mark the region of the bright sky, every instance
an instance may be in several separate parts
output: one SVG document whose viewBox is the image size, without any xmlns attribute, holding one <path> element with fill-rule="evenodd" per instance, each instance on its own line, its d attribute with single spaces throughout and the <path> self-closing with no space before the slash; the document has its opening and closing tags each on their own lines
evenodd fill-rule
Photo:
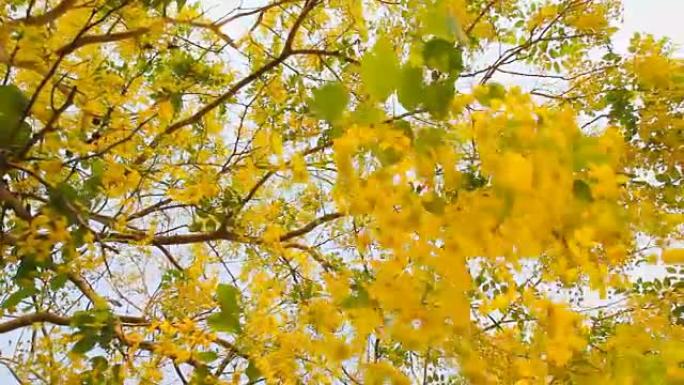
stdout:
<svg viewBox="0 0 684 385">
<path fill-rule="evenodd" d="M 626 47 L 633 32 L 646 32 L 651 33 L 658 37 L 669 36 L 677 46 L 679 55 L 684 57 L 684 25 L 682 25 L 682 15 L 684 15 L 684 0 L 622 0 L 625 6 L 624 21 L 624 28 L 620 31 L 616 37 L 616 43 L 621 48 Z"/>
<path fill-rule="evenodd" d="M 616 45 L 621 50 L 625 49 L 629 42 L 630 38 L 634 32 L 649 32 L 659 37 L 668 36 L 676 44 L 680 58 L 684 56 L 684 25 L 682 25 L 682 15 L 684 15 L 684 0 L 622 0 L 625 6 L 624 25 L 616 37 Z M 229 10 L 240 2 L 237 0 L 202 0 L 209 4 L 219 4 Z M 0 384 L 12 385 L 14 380 L 4 367 L 0 366 Z M 0 337 L 0 355 L 3 349 L 3 339 Z"/>
<path fill-rule="evenodd" d="M 650 32 L 658 37 L 668 36 L 677 44 L 679 53 L 684 57 L 684 28 L 681 17 L 684 13 L 684 0 L 623 0 L 625 9 L 623 27 L 616 37 L 616 45 L 621 49 L 627 47 L 630 38 L 634 32 Z M 224 10 L 232 9 L 243 1 L 237 0 L 201 0 L 207 7 L 220 16 Z M 232 22 L 226 32 L 239 35 L 244 27 Z M 254 1 L 258 4 L 267 3 L 266 1 Z"/>
</svg>

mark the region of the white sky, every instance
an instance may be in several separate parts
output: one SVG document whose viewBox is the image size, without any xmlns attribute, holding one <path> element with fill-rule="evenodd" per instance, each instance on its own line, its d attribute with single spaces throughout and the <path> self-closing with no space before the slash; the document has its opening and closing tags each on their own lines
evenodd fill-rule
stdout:
<svg viewBox="0 0 684 385">
<path fill-rule="evenodd" d="M 684 52 L 684 26 L 682 23 L 682 15 L 684 15 L 684 0 L 623 0 L 625 8 L 624 17 L 624 28 L 620 31 L 616 37 L 616 43 L 621 47 L 626 46 L 631 36 L 634 32 L 646 32 L 651 33 L 658 37 L 669 36 L 678 47 L 679 56 L 683 56 Z"/>
<path fill-rule="evenodd" d="M 682 20 L 684 13 L 684 0 L 623 0 L 625 8 L 623 27 L 615 38 L 616 45 L 621 50 L 625 49 L 633 32 L 650 32 L 658 37 L 669 36 L 678 49 L 678 56 L 684 57 L 684 26 Z M 11 385 L 15 383 L 13 379 L 4 367 L 0 365 L 0 384 Z M 220 4 L 228 9 L 238 4 L 238 0 L 202 0 L 209 4 Z M 3 338 L 0 337 L 0 355 L 3 349 Z"/>
<path fill-rule="evenodd" d="M 682 20 L 684 13 L 684 0 L 623 0 L 624 8 L 624 25 L 615 38 L 616 43 L 619 48 L 626 48 L 630 38 L 634 32 L 645 32 L 653 34 L 657 37 L 669 36 L 678 47 L 678 52 L 684 57 L 684 27 Z M 243 1 L 237 0 L 200 0 L 211 10 L 210 14 L 222 15 L 223 10 L 232 9 Z M 229 23 L 225 31 L 230 35 L 240 35 L 244 28 L 240 23 Z M 258 4 L 269 2 L 258 0 L 253 2 Z M 248 5 L 253 1 L 247 1 Z"/>
</svg>

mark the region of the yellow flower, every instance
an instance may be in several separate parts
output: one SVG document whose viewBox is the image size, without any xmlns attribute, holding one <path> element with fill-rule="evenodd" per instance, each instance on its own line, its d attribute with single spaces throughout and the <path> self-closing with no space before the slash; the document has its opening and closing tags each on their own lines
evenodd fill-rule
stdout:
<svg viewBox="0 0 684 385">
<path fill-rule="evenodd" d="M 158 114 L 161 121 L 165 123 L 169 123 L 173 118 L 174 113 L 174 109 L 172 104 L 170 100 L 167 99 L 162 101 L 158 104 L 157 109 Z"/>
<path fill-rule="evenodd" d="M 665 263 L 670 264 L 677 264 L 684 263 L 684 248 L 669 248 L 662 251 L 662 259 Z"/>
<path fill-rule="evenodd" d="M 499 160 L 497 169 L 495 175 L 495 182 L 501 186 L 517 192 L 527 192 L 533 189 L 533 176 L 534 170 L 532 162 L 520 154 L 515 152 L 506 152 Z"/>
<path fill-rule="evenodd" d="M 293 178 L 295 182 L 302 183 L 306 182 L 308 179 L 307 165 L 302 155 L 298 154 L 293 157 L 291 161 L 293 174 Z"/>
<path fill-rule="evenodd" d="M 600 165 L 591 165 L 588 173 L 593 182 L 591 188 L 592 196 L 597 199 L 614 199 L 618 197 L 619 193 L 619 183 L 624 181 L 624 177 L 618 177 L 610 166 L 605 164 Z"/>
<path fill-rule="evenodd" d="M 119 197 L 130 191 L 134 190 L 138 185 L 141 178 L 139 173 L 135 170 L 127 167 L 119 163 L 113 162 L 108 162 L 102 180 L 102 184 L 107 194 L 113 197 Z"/>
</svg>

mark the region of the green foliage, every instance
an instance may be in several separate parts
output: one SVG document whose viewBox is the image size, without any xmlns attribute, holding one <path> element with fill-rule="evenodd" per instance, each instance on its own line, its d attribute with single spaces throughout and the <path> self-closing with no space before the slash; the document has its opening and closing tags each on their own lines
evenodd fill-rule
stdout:
<svg viewBox="0 0 684 385">
<path fill-rule="evenodd" d="M 444 213 L 444 208 L 445 210 L 446 203 L 444 199 L 438 195 L 434 193 L 429 195 L 429 199 L 423 201 L 423 207 L 428 211 L 434 214 L 440 215 Z"/>
<path fill-rule="evenodd" d="M 201 361 L 205 363 L 210 363 L 218 359 L 218 355 L 216 352 L 212 351 L 205 351 L 207 352 L 203 352 L 197 353 L 197 358 Z"/>
<path fill-rule="evenodd" d="M 625 128 L 625 135 L 628 140 L 633 138 L 637 133 L 637 126 L 638 118 L 634 103 L 633 104 L 634 93 L 624 89 L 617 89 L 615 90 L 610 90 L 606 93 L 604 98 L 606 103 L 610 108 L 609 117 L 618 122 Z"/>
<path fill-rule="evenodd" d="M 142 3 L 146 6 L 155 9 L 160 9 L 164 10 L 170 5 L 175 2 L 177 10 L 179 11 L 183 9 L 187 2 L 187 0 L 142 0 Z"/>
<path fill-rule="evenodd" d="M 491 101 L 497 99 L 501 100 L 505 97 L 506 93 L 505 87 L 498 83 L 494 82 L 490 82 L 486 88 L 486 92 L 480 93 L 476 93 L 475 96 L 478 102 L 484 106 L 491 107 Z"/>
<path fill-rule="evenodd" d="M 220 307 L 220 311 L 211 315 L 206 319 L 210 327 L 217 331 L 233 333 L 238 333 L 241 331 L 240 320 L 241 309 L 238 302 L 238 299 L 240 295 L 238 289 L 231 285 L 224 284 L 220 284 L 217 289 L 216 295 Z"/>
<path fill-rule="evenodd" d="M 411 66 L 407 64 L 402 67 L 399 77 L 398 92 L 398 98 L 400 103 L 408 110 L 414 110 L 421 104 L 425 87 L 423 79 L 423 72 L 421 68 Z"/>
<path fill-rule="evenodd" d="M 218 382 L 215 376 L 213 376 L 208 367 L 203 365 L 195 369 L 191 378 L 189 382 L 190 385 L 214 385 Z"/>
<path fill-rule="evenodd" d="M 463 68 L 462 52 L 450 42 L 439 38 L 434 38 L 425 43 L 422 54 L 427 67 L 433 69 L 446 73 L 453 74 L 457 74 L 461 72 Z"/>
<path fill-rule="evenodd" d="M 108 309 L 102 308 L 98 308 L 86 311 L 80 311 L 75 313 L 71 320 L 71 325 L 79 330 L 76 334 L 79 338 L 72 348 L 72 352 L 78 354 L 85 354 L 94 348 L 97 344 L 103 349 L 109 349 L 109 345 L 114 337 L 115 320 L 112 313 Z"/>
<path fill-rule="evenodd" d="M 444 140 L 444 136 L 445 134 L 443 130 L 436 128 L 426 128 L 419 131 L 414 142 L 414 146 L 418 152 L 427 154 L 434 148 L 442 144 Z"/>
<path fill-rule="evenodd" d="M 354 282 L 351 287 L 353 293 L 343 300 L 341 304 L 342 308 L 350 309 L 369 306 L 371 303 L 371 298 L 368 292 L 364 286 L 360 283 Z"/>
<path fill-rule="evenodd" d="M 110 367 L 105 357 L 97 356 L 90 359 L 91 369 L 85 371 L 81 373 L 81 385 L 122 385 L 124 382 L 124 369 L 122 365 L 117 364 Z"/>
<path fill-rule="evenodd" d="M 33 286 L 21 287 L 18 291 L 17 291 L 9 296 L 2 304 L 0 308 L 5 309 L 13 309 L 23 300 L 31 296 L 37 292 L 36 288 Z"/>
<path fill-rule="evenodd" d="M 573 191 L 575 196 L 580 200 L 590 202 L 594 200 L 591 193 L 591 189 L 588 183 L 582 180 L 578 179 L 573 182 Z"/>
<path fill-rule="evenodd" d="M 324 86 L 313 91 L 313 97 L 309 103 L 309 107 L 314 114 L 321 119 L 334 123 L 341 117 L 346 108 L 349 101 L 348 93 L 343 85 L 336 82 L 325 84 Z"/>
<path fill-rule="evenodd" d="M 464 33 L 460 23 L 448 9 L 448 1 L 443 0 L 439 0 L 433 3 L 429 1 L 420 17 L 422 24 L 422 32 L 427 35 L 432 35 L 438 38 L 452 41 L 457 40 L 462 43 L 467 42 L 467 38 Z"/>
<path fill-rule="evenodd" d="M 390 41 L 385 38 L 381 38 L 375 45 L 373 49 L 365 54 L 361 61 L 361 67 L 360 71 L 362 80 L 366 90 L 372 98 L 378 101 L 383 102 L 394 92 L 397 86 L 397 80 L 400 75 L 400 63 Z"/>
<path fill-rule="evenodd" d="M 443 118 L 447 114 L 455 93 L 454 83 L 454 79 L 449 79 L 443 80 L 436 81 L 428 86 L 425 90 L 424 101 L 425 107 L 432 116 L 436 118 Z"/>
<path fill-rule="evenodd" d="M 250 382 L 254 383 L 262 377 L 262 375 L 260 371 L 256 366 L 253 361 L 250 361 L 245 373 L 250 381 Z"/>
<path fill-rule="evenodd" d="M 27 143 L 30 138 L 32 130 L 29 124 L 23 121 L 29 101 L 19 89 L 13 85 L 7 85 L 5 86 L 0 86 L 0 149 L 17 150 L 21 149 Z"/>
</svg>

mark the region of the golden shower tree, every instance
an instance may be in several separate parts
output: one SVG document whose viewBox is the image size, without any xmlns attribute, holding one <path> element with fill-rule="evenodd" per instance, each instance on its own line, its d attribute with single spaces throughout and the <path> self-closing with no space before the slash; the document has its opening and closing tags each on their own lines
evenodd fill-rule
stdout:
<svg viewBox="0 0 684 385">
<path fill-rule="evenodd" d="M 285 0 L 238 5 L 177 0 L 0 0 L 0 367 L 8 380 L 23 384 L 619 384 L 684 384 L 684 296 L 682 234 L 684 135 L 684 69 L 668 41 L 635 35 L 626 54 L 615 50 L 610 39 L 620 26 L 619 0 Z M 658 265 L 663 272 L 638 277 Z"/>
</svg>

